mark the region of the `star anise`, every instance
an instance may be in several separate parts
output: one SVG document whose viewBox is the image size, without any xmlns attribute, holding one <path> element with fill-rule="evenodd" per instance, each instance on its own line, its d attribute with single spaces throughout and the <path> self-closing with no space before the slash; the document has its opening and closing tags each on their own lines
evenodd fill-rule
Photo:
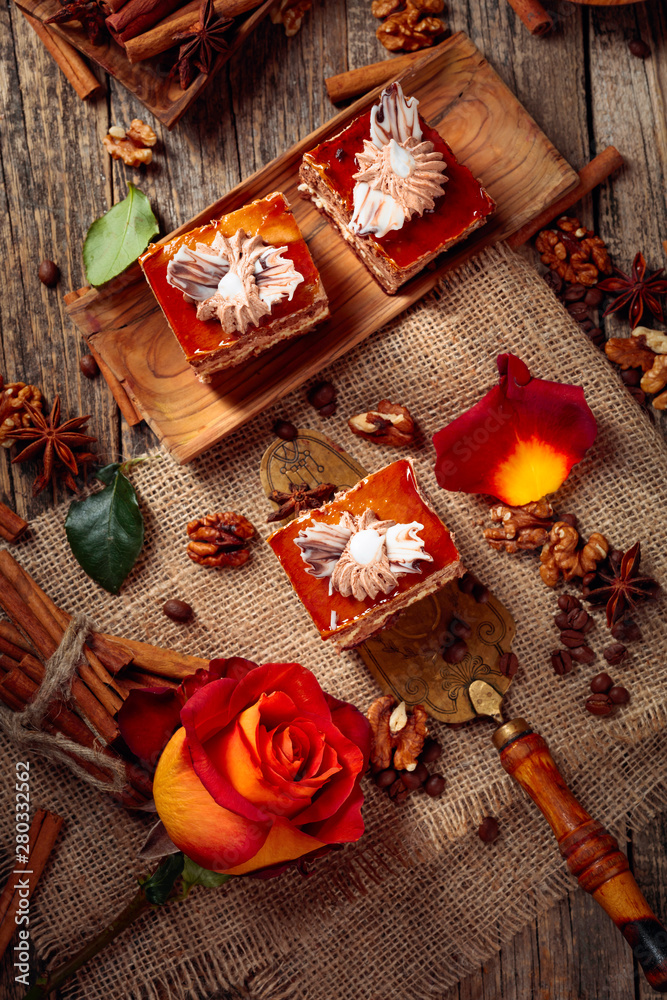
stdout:
<svg viewBox="0 0 667 1000">
<path fill-rule="evenodd" d="M 172 71 L 178 72 L 181 88 L 185 91 L 191 84 L 195 78 L 194 66 L 202 73 L 208 74 L 212 69 L 216 54 L 228 50 L 228 45 L 225 36 L 232 21 L 228 18 L 217 15 L 213 6 L 213 0 L 202 0 L 200 7 L 198 24 L 193 30 L 175 33 L 174 40 L 185 42 L 180 46 L 178 59 Z"/>
<path fill-rule="evenodd" d="M 583 595 L 588 602 L 594 605 L 606 605 L 607 626 L 610 627 L 622 619 L 625 613 L 631 611 L 638 602 L 655 599 L 660 591 L 660 584 L 652 578 L 640 575 L 641 545 L 637 541 L 626 553 L 612 552 L 604 564 L 599 565 L 595 572 L 587 575 L 583 581 Z"/>
<path fill-rule="evenodd" d="M 313 488 L 303 483 L 290 483 L 289 492 L 273 490 L 269 496 L 270 500 L 280 505 L 278 510 L 273 513 L 267 518 L 267 523 L 279 521 L 300 513 L 305 510 L 315 509 L 332 499 L 338 488 L 335 484 L 329 483 L 319 484 Z"/>
<path fill-rule="evenodd" d="M 89 41 L 95 45 L 101 44 L 105 39 L 106 34 L 105 15 L 96 0 L 68 0 L 56 13 L 45 20 L 45 24 L 57 23 L 62 24 L 77 19 L 81 24 Z"/>
<path fill-rule="evenodd" d="M 630 275 L 626 274 L 614 266 L 614 275 L 597 284 L 599 290 L 614 293 L 617 297 L 604 313 L 605 317 L 628 306 L 632 330 L 640 323 L 645 308 L 660 322 L 664 321 L 663 309 L 660 297 L 667 295 L 667 280 L 660 277 L 664 271 L 664 267 L 647 274 L 647 265 L 642 253 L 638 252 L 634 259 Z"/>
<path fill-rule="evenodd" d="M 73 476 L 79 473 L 79 464 L 85 465 L 95 460 L 95 456 L 89 452 L 76 452 L 73 450 L 94 442 L 97 438 L 78 432 L 90 419 L 89 415 L 73 418 L 60 424 L 60 397 L 56 396 L 50 413 L 46 416 L 29 404 L 25 405 L 34 426 L 17 429 L 13 435 L 16 440 L 25 440 L 31 442 L 13 459 L 13 463 L 19 463 L 39 457 L 42 463 L 42 470 L 34 481 L 32 492 L 34 497 L 44 489 L 52 481 L 55 498 L 56 483 L 59 478 L 72 492 L 78 492 Z"/>
</svg>

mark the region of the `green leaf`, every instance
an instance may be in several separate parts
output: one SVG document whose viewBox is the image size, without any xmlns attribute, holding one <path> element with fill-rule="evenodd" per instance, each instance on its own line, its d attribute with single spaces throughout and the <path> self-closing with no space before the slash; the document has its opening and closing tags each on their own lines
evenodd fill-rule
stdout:
<svg viewBox="0 0 667 1000">
<path fill-rule="evenodd" d="M 206 888 L 217 888 L 232 878 L 232 876 L 204 869 L 186 856 L 182 876 L 186 895 L 193 886 L 200 885 Z"/>
<path fill-rule="evenodd" d="M 83 247 L 83 257 L 87 280 L 93 286 L 102 285 L 124 271 L 146 248 L 151 239 L 159 233 L 159 226 L 146 196 L 130 182 L 127 198 L 115 205 L 104 215 L 89 227 Z"/>
<path fill-rule="evenodd" d="M 65 526 L 68 541 L 75 558 L 88 575 L 110 593 L 116 594 L 138 558 L 144 540 L 144 524 L 134 487 L 118 467 L 112 474 L 110 465 L 100 470 L 106 478 L 101 480 L 108 483 L 102 490 L 80 501 L 73 501 L 67 515 Z"/>
<path fill-rule="evenodd" d="M 153 905 L 163 905 L 169 897 L 176 881 L 183 872 L 185 857 L 181 851 L 169 856 L 162 861 L 152 876 L 142 883 L 142 888 L 147 900 Z"/>
<path fill-rule="evenodd" d="M 121 463 L 112 463 L 100 468 L 95 474 L 95 478 L 106 485 L 110 485 L 116 473 L 121 466 Z"/>
</svg>

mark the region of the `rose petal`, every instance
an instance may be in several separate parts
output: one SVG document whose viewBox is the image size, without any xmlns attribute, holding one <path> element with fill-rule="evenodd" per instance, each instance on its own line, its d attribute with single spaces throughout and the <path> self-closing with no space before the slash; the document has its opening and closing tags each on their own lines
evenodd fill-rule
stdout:
<svg viewBox="0 0 667 1000">
<path fill-rule="evenodd" d="M 512 506 L 519 506 L 555 492 L 594 442 L 597 432 L 596 422 L 580 387 L 534 378 L 522 360 L 509 354 L 497 357 L 500 381 L 484 398 L 433 437 L 436 453 L 436 477 L 441 487 L 453 491 L 489 494 Z"/>
<path fill-rule="evenodd" d="M 171 840 L 196 863 L 208 869 L 220 872 L 249 861 L 260 851 L 268 836 L 272 824 L 270 820 L 262 823 L 252 822 L 215 802 L 195 773 L 188 751 L 185 728 L 180 728 L 170 740 L 159 761 L 154 780 L 154 797 L 158 813 Z"/>
<path fill-rule="evenodd" d="M 239 657 L 232 657 L 230 658 L 219 658 L 211 660 L 209 664 L 209 671 L 213 674 L 216 679 L 225 678 L 229 678 L 239 682 L 249 672 L 259 666 L 252 661 Z"/>
<path fill-rule="evenodd" d="M 161 752 L 175 731 L 179 727 L 181 704 L 176 689 L 157 687 L 131 690 L 118 712 L 117 719 L 121 735 L 130 750 L 143 761 L 152 765 L 156 763 Z"/>
<path fill-rule="evenodd" d="M 326 744 L 335 751 L 340 770 L 335 776 L 331 778 L 318 794 L 314 796 L 312 803 L 301 813 L 292 818 L 301 825 L 323 821 L 335 814 L 348 799 L 359 776 L 365 768 L 363 751 L 353 742 L 343 735 L 333 723 L 324 723 L 318 719 L 318 724 L 322 729 Z"/>
<path fill-rule="evenodd" d="M 289 820 L 278 817 L 274 821 L 272 828 L 263 845 L 255 856 L 248 861 L 227 870 L 227 874 L 236 875 L 242 875 L 269 866 L 278 864 L 299 858 L 305 854 L 323 847 L 324 843 L 296 828 Z"/>
<path fill-rule="evenodd" d="M 362 836 L 365 828 L 361 810 L 364 800 L 364 796 L 358 780 L 346 801 L 335 814 L 319 823 L 314 823 L 303 827 L 307 832 L 327 843 L 337 843 L 354 842 Z"/>
<path fill-rule="evenodd" d="M 326 697 L 331 713 L 333 723 L 341 733 L 358 746 L 364 756 L 363 772 L 367 768 L 370 756 L 371 742 L 371 730 L 367 717 L 352 704 L 335 698 L 327 693 Z"/>
</svg>

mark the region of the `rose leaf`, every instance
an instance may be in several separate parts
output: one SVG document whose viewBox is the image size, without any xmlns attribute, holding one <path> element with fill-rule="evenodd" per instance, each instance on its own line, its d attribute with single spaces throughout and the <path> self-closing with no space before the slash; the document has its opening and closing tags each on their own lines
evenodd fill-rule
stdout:
<svg viewBox="0 0 667 1000">
<path fill-rule="evenodd" d="M 67 539 L 76 560 L 88 575 L 110 593 L 117 594 L 136 561 L 142 548 L 144 536 L 144 524 L 136 493 L 129 480 L 119 467 L 107 476 L 108 466 L 97 475 L 106 484 L 102 490 L 80 501 L 73 501 L 69 509 L 65 524 Z"/>
<path fill-rule="evenodd" d="M 176 881 L 182 875 L 184 864 L 184 855 L 180 852 L 169 856 L 162 861 L 154 873 L 147 880 L 142 882 L 142 888 L 146 898 L 152 905 L 163 905 L 169 897 Z"/>
<path fill-rule="evenodd" d="M 222 885 L 229 880 L 232 876 L 204 869 L 186 856 L 182 876 L 185 891 L 185 895 L 194 885 L 200 885 L 206 888 L 216 888 Z"/>
<path fill-rule="evenodd" d="M 83 257 L 87 280 L 92 286 L 100 286 L 124 271 L 146 248 L 151 239 L 159 233 L 159 227 L 147 197 L 130 182 L 127 197 L 112 207 L 105 215 L 93 222 L 88 230 L 83 247 Z"/>
</svg>

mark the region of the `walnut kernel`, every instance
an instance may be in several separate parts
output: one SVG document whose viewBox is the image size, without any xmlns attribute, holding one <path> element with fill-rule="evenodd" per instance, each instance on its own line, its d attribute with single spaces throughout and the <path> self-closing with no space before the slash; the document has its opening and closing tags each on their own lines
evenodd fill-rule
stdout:
<svg viewBox="0 0 667 1000">
<path fill-rule="evenodd" d="M 382 770 L 391 766 L 396 770 L 415 771 L 427 734 L 427 714 L 422 705 L 416 705 L 407 711 L 404 701 L 398 704 L 392 695 L 385 695 L 376 699 L 369 708 L 367 714 L 371 730 L 371 764 L 376 768 Z"/>
<path fill-rule="evenodd" d="M 152 147 L 157 143 L 157 136 L 151 127 L 139 119 L 133 119 L 127 132 L 120 126 L 113 126 L 102 140 L 105 147 L 113 159 L 122 159 L 125 165 L 135 168 L 152 162 Z"/>
<path fill-rule="evenodd" d="M 231 566 L 236 567 L 243 565 L 250 557 L 248 542 L 255 534 L 254 526 L 243 516 L 233 512 L 211 514 L 189 522 L 187 526 L 187 532 L 189 539 L 186 550 L 189 558 L 198 564 L 209 567 Z"/>
<path fill-rule="evenodd" d="M 661 392 L 667 384 L 667 355 L 663 354 L 656 354 L 654 358 L 654 362 L 652 366 L 643 376 L 640 383 L 640 387 L 644 392 L 652 394 Z"/>
<path fill-rule="evenodd" d="M 540 574 L 546 586 L 555 587 L 558 583 L 562 573 L 564 580 L 569 581 L 575 577 L 581 577 L 595 570 L 597 563 L 605 559 L 609 550 L 609 544 L 602 534 L 595 532 L 591 534 L 587 542 L 580 548 L 580 537 L 577 529 L 565 522 L 559 520 L 552 528 L 548 540 L 542 550 L 540 557 L 541 562 Z"/>
<path fill-rule="evenodd" d="M 379 41 L 390 51 L 414 51 L 433 45 L 436 38 L 444 33 L 446 29 L 444 24 L 439 18 L 427 16 L 422 18 L 422 11 L 412 0 L 408 0 L 405 10 L 397 12 L 389 16 L 376 30 L 376 35 Z"/>
<path fill-rule="evenodd" d="M 42 410 L 42 396 L 41 391 L 32 385 L 21 382 L 5 383 L 0 374 L 0 445 L 8 449 L 14 442 L 13 431 L 33 425 L 31 417 L 24 407 L 27 402 L 38 410 Z"/>
<path fill-rule="evenodd" d="M 354 434 L 376 443 L 398 446 L 408 445 L 413 443 L 415 432 L 415 424 L 407 408 L 384 399 L 380 401 L 375 411 L 371 411 L 353 416 L 348 421 L 348 425 Z"/>
</svg>

